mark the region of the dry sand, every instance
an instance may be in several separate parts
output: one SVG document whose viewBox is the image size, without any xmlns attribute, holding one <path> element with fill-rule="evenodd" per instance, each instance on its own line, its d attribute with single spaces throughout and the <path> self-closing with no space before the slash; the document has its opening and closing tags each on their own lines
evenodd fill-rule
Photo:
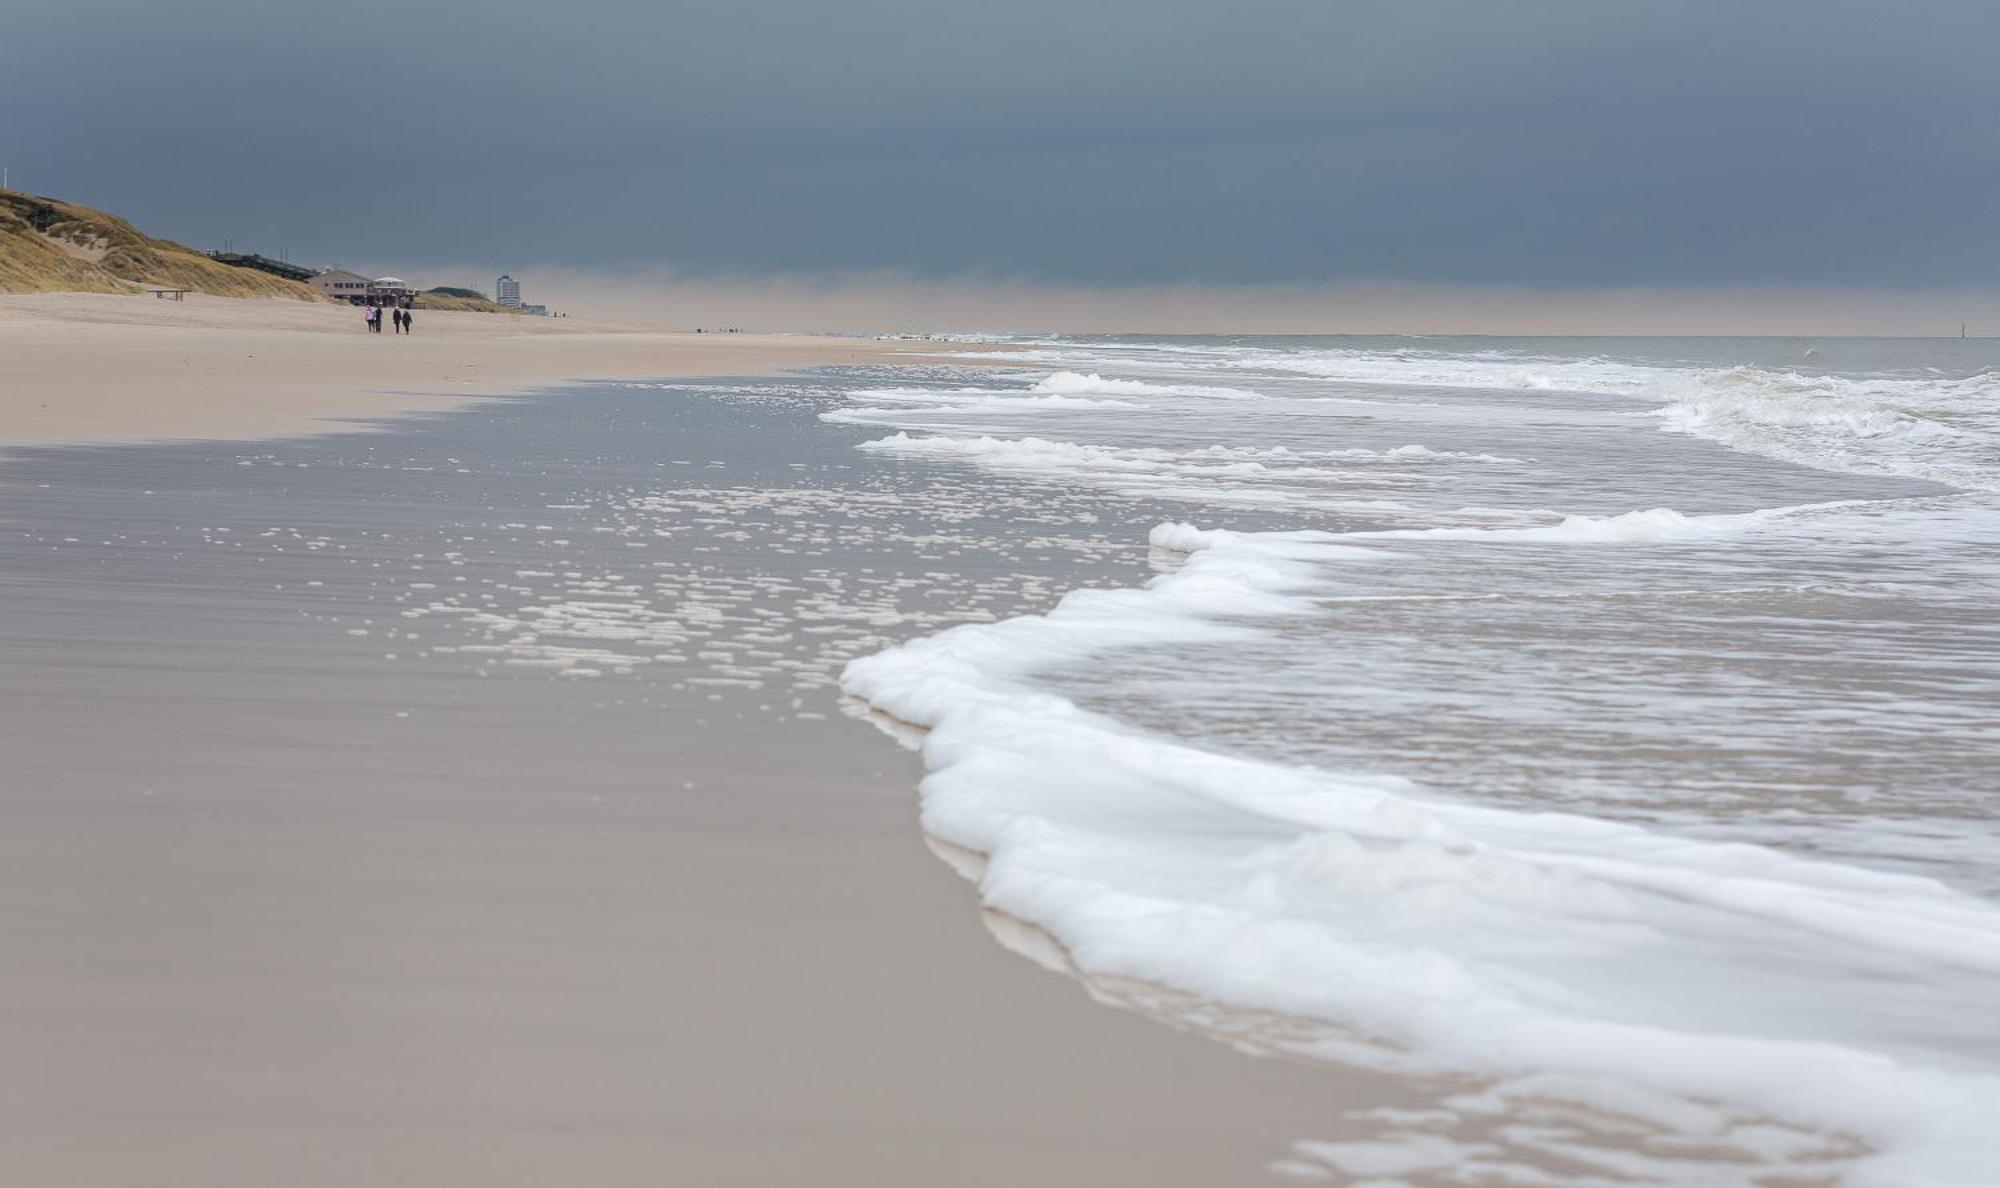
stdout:
<svg viewBox="0 0 2000 1188">
<path fill-rule="evenodd" d="M 359 428 L 390 416 L 446 410 L 474 399 L 579 379 L 768 374 L 791 368 L 886 359 L 913 349 L 906 343 L 807 335 L 701 334 L 626 323 L 419 310 L 410 336 L 366 333 L 359 308 L 190 294 L 184 302 L 113 294 L 0 295 L 0 444 L 189 439 L 241 440 Z"/>
</svg>

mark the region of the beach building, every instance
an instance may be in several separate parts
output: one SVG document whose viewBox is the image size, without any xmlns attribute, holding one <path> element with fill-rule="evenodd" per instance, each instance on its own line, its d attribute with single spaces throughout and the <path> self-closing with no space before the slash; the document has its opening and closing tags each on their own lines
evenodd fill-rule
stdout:
<svg viewBox="0 0 2000 1188">
<path fill-rule="evenodd" d="M 358 304 L 365 300 L 373 283 L 370 278 L 339 268 L 330 268 L 309 277 L 306 282 L 329 296 Z"/>
<path fill-rule="evenodd" d="M 520 283 L 510 275 L 504 274 L 496 279 L 495 294 L 495 302 L 510 308 L 518 308 L 521 303 Z"/>
<path fill-rule="evenodd" d="M 368 286 L 368 297 L 381 305 L 396 305 L 408 307 L 411 303 L 414 293 L 409 284 L 400 278 L 388 276 L 374 279 Z"/>
<path fill-rule="evenodd" d="M 306 282 L 332 297 L 357 305 L 370 302 L 380 305 L 411 306 L 414 293 L 412 287 L 403 279 L 391 276 L 372 278 L 340 268 L 331 268 L 310 276 Z"/>
</svg>

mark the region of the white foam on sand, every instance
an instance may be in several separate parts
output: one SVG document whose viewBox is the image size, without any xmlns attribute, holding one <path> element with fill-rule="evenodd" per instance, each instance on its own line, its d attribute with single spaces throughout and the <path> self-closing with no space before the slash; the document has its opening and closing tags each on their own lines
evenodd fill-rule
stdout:
<svg viewBox="0 0 2000 1188">
<path fill-rule="evenodd" d="M 1393 775 L 1285 765 L 1214 752 L 1094 714 L 1051 690 L 1042 678 L 1124 647 L 1176 647 L 1256 636 L 1266 621 L 1321 613 L 1311 596 L 1329 569 L 1396 564 L 1416 534 L 1230 533 L 1163 524 L 1151 534 L 1154 547 L 1188 554 L 1184 566 L 1137 589 L 1074 591 L 1048 614 L 955 628 L 850 663 L 841 686 L 881 712 L 924 728 L 923 829 L 937 839 L 989 855 L 978 886 L 985 905 L 1045 929 L 1085 974 L 1153 982 L 1225 1003 L 1325 1022 L 1324 1055 L 1415 1072 L 1543 1078 L 1539 1092 L 1615 1113 L 1649 1100 L 1663 1119 L 1716 1102 L 1733 1114 L 1857 1137 L 1872 1151 L 1847 1170 L 1848 1183 L 1889 1186 L 1990 1184 L 2000 1157 L 2000 1060 L 1983 1023 L 2000 997 L 2000 909 L 1933 880 L 1557 812 L 1498 808 L 1445 798 Z M 1553 546 L 1604 547 L 1758 529 L 1768 516 L 1699 517 L 1661 509 L 1486 535 Z M 1292 1170 L 1394 1175 L 1443 1149 L 1426 1138 L 1407 1150 L 1302 1148 Z"/>
</svg>

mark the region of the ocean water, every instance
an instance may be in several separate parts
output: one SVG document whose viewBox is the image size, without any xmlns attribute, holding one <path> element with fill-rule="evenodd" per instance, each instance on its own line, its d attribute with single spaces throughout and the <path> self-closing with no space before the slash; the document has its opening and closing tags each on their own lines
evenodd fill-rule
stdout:
<svg viewBox="0 0 2000 1188">
<path fill-rule="evenodd" d="M 947 470 L 983 471 L 1044 489 L 1052 506 L 1082 494 L 1161 507 L 1147 583 L 1072 591 L 1047 613 L 948 629 L 851 662 L 841 687 L 881 715 L 924 729 L 923 829 L 962 863 L 994 918 L 1102 995 L 1258 1049 L 1395 1070 L 1435 1083 L 1435 1108 L 1380 1117 L 1367 1141 L 1302 1141 L 1272 1167 L 1299 1178 L 1378 1182 L 1989 1185 L 2000 1181 L 2000 562 L 2000 343 L 1952 340 L 1163 338 L 1011 341 L 992 367 L 935 370 L 851 388 L 823 420 L 874 430 L 860 450 Z"/>
</svg>

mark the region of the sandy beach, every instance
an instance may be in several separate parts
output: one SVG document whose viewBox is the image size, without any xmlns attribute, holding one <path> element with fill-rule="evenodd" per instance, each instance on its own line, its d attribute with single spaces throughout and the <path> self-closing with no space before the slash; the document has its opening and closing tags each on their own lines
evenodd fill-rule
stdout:
<svg viewBox="0 0 2000 1188">
<path fill-rule="evenodd" d="M 995 942 L 968 887 L 924 845 L 913 807 L 916 758 L 841 711 L 833 681 L 841 660 L 921 629 L 1045 606 L 1061 588 L 1142 575 L 1145 553 L 1021 489 L 863 457 L 801 405 L 769 410 L 679 390 L 584 384 L 523 401 L 473 403 L 541 381 L 613 374 L 734 373 L 891 357 L 876 342 L 668 334 L 468 315 L 423 317 L 411 341 L 364 337 L 350 311 L 242 303 L 6 298 L 6 466 L 0 476 L 0 666 L 9 703 L 0 849 L 0 1129 L 14 1174 L 42 1185 L 655 1184 L 1212 1184 L 1262 1182 L 1295 1138 L 1340 1135 L 1345 1111 L 1405 1101 L 1393 1083 L 1240 1052 L 1106 1005 Z M 606 606 L 643 572 L 662 613 L 615 630 L 528 621 Z"/>
<path fill-rule="evenodd" d="M 0 1188 L 773 1188 L 1273 1188 L 1996 1188 L 2000 1173 L 2000 263 L 1990 131 L 2000 5 L 1593 5 L 1564 2 L 1269 6 L 646 4 L 345 7 L 78 0 L 23 9 L 1 33 L 0 430 Z"/>
<path fill-rule="evenodd" d="M 19 444 L 121 440 L 244 440 L 288 434 L 366 429 L 386 417 L 446 410 L 477 398 L 517 393 L 532 387 L 591 378 L 770 374 L 789 368 L 886 360 L 909 350 L 906 344 L 807 335 L 701 334 L 630 323 L 422 310 L 410 336 L 365 333 L 360 309 L 343 305 L 189 295 L 181 302 L 141 296 L 65 293 L 0 296 L 0 442 Z"/>
<path fill-rule="evenodd" d="M 1868 590 L 1974 556 L 1992 521 L 1986 474 L 1928 434 L 1890 437 L 1867 473 L 1790 462 L 1851 458 L 1849 422 L 1744 414 L 1856 401 L 1859 383 L 1951 412 L 1958 393 L 1908 378 L 1912 358 L 1992 373 L 1929 343 L 1814 344 L 1853 373 L 1797 390 L 1794 343 L 1685 342 L 1550 359 L 1543 343 L 1278 342 L 1069 340 L 955 359 L 943 343 L 697 334 L 483 315 L 420 317 L 417 337 L 367 336 L 342 309 L 64 296 L 5 300 L 0 475 L 0 820 L 0 1145 L 33 1184 L 909 1185 L 1648 1183 L 1723 1185 L 1956 1182 L 1932 1171 L 1982 1142 L 1992 923 L 1985 886 L 1993 678 L 1955 600 L 1977 569 L 1893 609 Z M 1706 358 L 1721 383 L 1684 387 L 1711 435 L 1660 432 L 1658 409 L 1622 393 L 1663 374 L 1659 353 Z M 1743 882 L 1779 882 L 1832 926 L 1800 928 L 1731 899 Z M 1755 672 L 1753 714 L 1713 695 L 1718 637 Z M 1849 887 L 1875 912 L 1953 924 L 1852 933 Z M 1948 661 L 1964 687 L 1883 712 L 1879 689 L 1925 689 Z M 1907 1094 L 1934 1094 L 1929 1131 L 1890 1126 Z M 1888 805 L 1827 818 L 1824 790 Z M 1748 1034 L 1817 1072 L 1739 1053 Z M 876 728 L 929 729 L 921 756 Z"/>
</svg>

